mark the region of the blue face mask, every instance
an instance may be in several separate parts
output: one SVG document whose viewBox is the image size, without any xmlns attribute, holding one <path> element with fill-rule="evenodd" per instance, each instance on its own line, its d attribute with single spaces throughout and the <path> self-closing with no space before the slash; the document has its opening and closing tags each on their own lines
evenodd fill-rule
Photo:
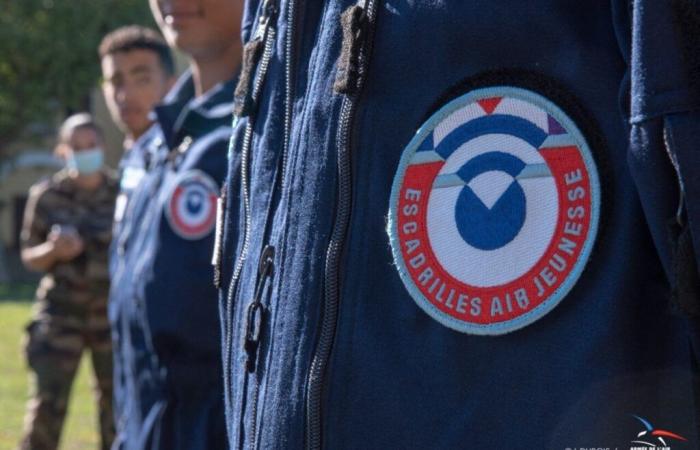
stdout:
<svg viewBox="0 0 700 450">
<path fill-rule="evenodd" d="M 99 146 L 94 148 L 88 149 L 73 152 L 72 154 L 67 160 L 66 164 L 69 169 L 77 171 L 81 175 L 89 175 L 97 172 L 102 168 L 104 161 L 104 155 L 103 151 Z"/>
</svg>

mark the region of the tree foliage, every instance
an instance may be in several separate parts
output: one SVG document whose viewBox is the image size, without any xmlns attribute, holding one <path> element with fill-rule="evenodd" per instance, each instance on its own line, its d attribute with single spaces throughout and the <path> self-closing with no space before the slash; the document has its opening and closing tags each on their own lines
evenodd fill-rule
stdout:
<svg viewBox="0 0 700 450">
<path fill-rule="evenodd" d="M 153 25 L 147 0 L 0 0 L 0 156 L 6 144 L 19 135 L 29 124 L 51 120 L 62 112 L 81 109 L 85 106 L 90 90 L 96 86 L 100 71 L 97 48 L 103 36 L 108 32 L 122 25 L 133 24 Z"/>
</svg>

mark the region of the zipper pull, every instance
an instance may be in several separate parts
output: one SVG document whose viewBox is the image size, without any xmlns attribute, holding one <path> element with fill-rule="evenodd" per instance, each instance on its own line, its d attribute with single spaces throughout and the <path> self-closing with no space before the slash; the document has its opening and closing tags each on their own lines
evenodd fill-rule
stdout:
<svg viewBox="0 0 700 450">
<path fill-rule="evenodd" d="M 223 248 L 224 221 L 227 193 L 227 183 L 224 182 L 221 189 L 220 195 L 217 199 L 217 207 L 216 218 L 215 235 L 214 248 L 211 262 L 214 271 L 213 282 L 215 288 L 219 289 L 221 286 L 221 267 Z"/>
<path fill-rule="evenodd" d="M 341 26 L 343 34 L 341 53 L 337 62 L 338 70 L 337 68 L 336 79 L 333 87 L 336 92 L 342 94 L 350 94 L 356 91 L 358 87 L 358 81 L 360 73 L 360 55 L 364 44 L 368 22 L 366 9 L 362 4 L 357 4 L 350 7 L 343 12 L 341 16 Z"/>
<path fill-rule="evenodd" d="M 234 107 L 233 112 L 238 117 L 244 117 L 249 115 L 254 108 L 253 89 L 256 70 L 262 55 L 270 26 L 277 13 L 277 8 L 273 0 L 266 0 L 263 6 L 263 10 L 259 19 L 259 24 L 252 40 L 245 44 L 242 57 L 242 66 L 237 85 L 234 92 Z"/>
<path fill-rule="evenodd" d="M 261 253 L 260 261 L 258 269 L 258 275 L 264 277 L 270 276 L 273 274 L 274 264 L 274 254 L 275 248 L 271 245 L 266 245 Z"/>
<path fill-rule="evenodd" d="M 262 326 L 264 322 L 265 314 L 264 308 L 261 300 L 265 284 L 268 277 L 272 276 L 274 267 L 274 246 L 267 245 L 261 254 L 258 272 L 258 279 L 253 299 L 249 305 L 247 311 L 244 350 L 246 353 L 246 369 L 248 373 L 253 373 L 256 369 L 257 353 L 259 346 Z"/>
<path fill-rule="evenodd" d="M 246 353 L 246 369 L 248 373 L 253 373 L 256 369 L 257 351 L 259 346 L 261 330 L 263 324 L 264 314 L 262 303 L 253 301 L 249 306 L 247 313 L 247 318 L 246 333 L 244 345 L 244 350 Z"/>
<path fill-rule="evenodd" d="M 259 36 L 263 38 L 267 30 L 267 27 L 272 19 L 275 17 L 278 12 L 278 10 L 274 0 L 265 0 L 262 7 L 262 12 L 259 19 L 260 28 L 256 31 L 256 36 Z"/>
</svg>

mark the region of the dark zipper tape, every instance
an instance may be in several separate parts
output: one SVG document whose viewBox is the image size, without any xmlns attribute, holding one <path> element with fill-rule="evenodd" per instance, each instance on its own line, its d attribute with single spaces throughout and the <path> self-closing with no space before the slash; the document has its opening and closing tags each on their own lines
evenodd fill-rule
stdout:
<svg viewBox="0 0 700 450">
<path fill-rule="evenodd" d="M 357 106 L 364 83 L 371 53 L 373 33 L 376 22 L 377 2 L 373 0 L 364 0 L 349 8 L 343 14 L 340 21 L 350 29 L 344 35 L 344 39 L 343 48 L 351 49 L 349 62 L 356 63 L 352 72 L 357 75 L 354 81 L 347 67 L 340 76 L 349 80 L 344 87 L 348 92 L 342 102 L 337 138 L 338 144 L 337 160 L 338 182 L 338 191 L 335 221 L 326 255 L 324 279 L 324 298 L 321 315 L 321 323 L 316 346 L 307 381 L 306 449 L 316 450 L 322 448 L 322 400 L 327 366 L 333 346 L 337 323 L 340 300 L 340 261 L 349 224 L 352 202 L 352 178 L 351 169 L 352 133 Z M 359 33 L 355 30 L 366 30 Z"/>
</svg>

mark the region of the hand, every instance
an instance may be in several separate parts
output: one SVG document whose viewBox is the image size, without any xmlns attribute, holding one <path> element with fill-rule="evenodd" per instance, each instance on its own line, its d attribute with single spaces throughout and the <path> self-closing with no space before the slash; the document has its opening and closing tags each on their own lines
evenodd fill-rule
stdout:
<svg viewBox="0 0 700 450">
<path fill-rule="evenodd" d="M 58 261 L 65 262 L 71 261 L 83 252 L 84 248 L 84 242 L 75 229 L 75 228 L 66 226 L 54 225 L 51 230 L 47 239 L 53 246 L 53 254 Z"/>
</svg>

